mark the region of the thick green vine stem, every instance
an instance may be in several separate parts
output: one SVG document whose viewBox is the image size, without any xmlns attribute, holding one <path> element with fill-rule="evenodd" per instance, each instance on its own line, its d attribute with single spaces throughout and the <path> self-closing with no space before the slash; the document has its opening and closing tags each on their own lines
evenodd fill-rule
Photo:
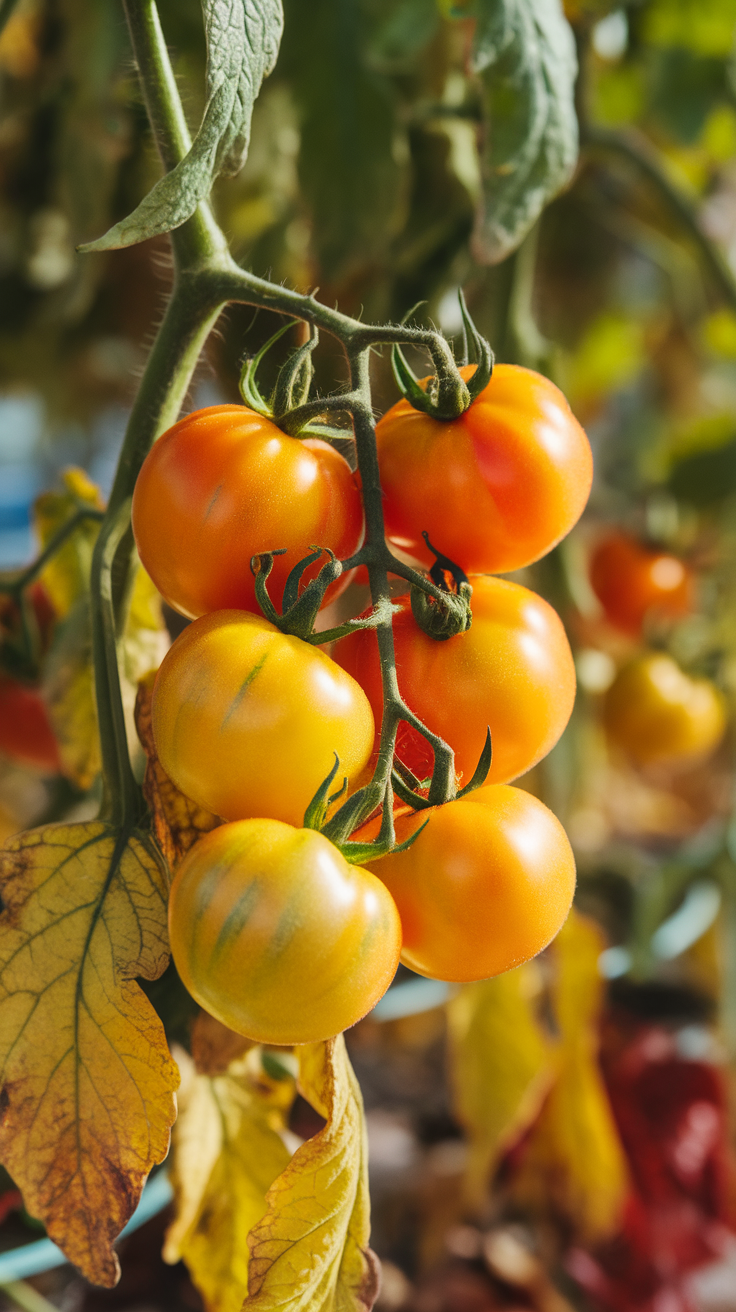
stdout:
<svg viewBox="0 0 736 1312">
<path fill-rule="evenodd" d="M 367 565 L 373 605 L 370 621 L 376 632 L 383 680 L 384 708 L 377 762 L 372 781 L 349 798 L 323 828 L 325 833 L 341 846 L 376 809 L 382 808 L 381 829 L 371 852 L 388 851 L 395 845 L 392 778 L 397 727 L 404 720 L 426 738 L 434 753 L 434 769 L 425 801 L 432 805 L 449 801 L 457 792 L 453 752 L 447 743 L 427 729 L 401 698 L 396 675 L 388 572 L 404 578 L 440 605 L 446 605 L 446 592 L 431 580 L 397 560 L 386 546 L 370 381 L 370 349 L 383 345 L 410 345 L 428 350 L 434 372 L 433 402 L 446 417 L 466 409 L 471 397 L 446 340 L 437 331 L 406 325 L 367 325 L 318 302 L 315 298 L 272 283 L 243 270 L 234 262 L 208 205 L 201 202 L 192 218 L 171 233 L 175 278 L 171 301 L 150 355 L 126 433 L 110 501 L 95 550 L 92 575 L 94 664 L 98 710 L 103 742 L 103 776 L 111 814 L 128 822 L 140 809 L 140 795 L 132 774 L 125 737 L 116 650 L 136 561 L 129 523 L 130 500 L 141 464 L 156 437 L 176 420 L 202 347 L 221 309 L 231 301 L 271 310 L 307 325 L 311 334 L 277 388 L 278 404 L 295 405 L 280 418 L 281 425 L 301 432 L 310 422 L 340 410 L 351 418 L 366 518 L 365 546 L 341 567 Z M 172 169 L 189 149 L 190 141 L 154 0 L 123 0 L 153 135 L 165 168 Z M 332 334 L 343 346 L 348 370 L 348 390 L 336 396 L 309 401 L 305 396 L 310 350 L 318 330 Z M 290 616 L 305 630 L 316 591 L 310 583 L 299 596 L 298 578 L 292 589 Z M 319 577 L 330 581 L 341 562 L 329 561 Z M 265 404 L 257 389 L 245 399 L 256 408 Z M 312 635 L 310 622 L 309 641 L 324 641 L 333 635 Z M 263 593 L 267 598 L 266 573 L 259 569 Z"/>
</svg>

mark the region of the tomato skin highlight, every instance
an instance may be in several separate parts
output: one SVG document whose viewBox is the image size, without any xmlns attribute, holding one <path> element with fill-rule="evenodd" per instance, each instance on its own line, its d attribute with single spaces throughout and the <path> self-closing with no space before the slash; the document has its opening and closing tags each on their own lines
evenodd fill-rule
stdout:
<svg viewBox="0 0 736 1312">
<path fill-rule="evenodd" d="M 415 622 L 407 596 L 395 599 L 401 609 L 393 619 L 398 684 L 405 701 L 429 729 L 443 737 L 455 750 L 456 770 L 467 782 L 476 768 L 490 725 L 494 755 L 488 782 L 503 783 L 524 773 L 551 750 L 565 728 L 573 707 L 576 683 L 573 659 L 562 622 L 552 607 L 538 595 L 510 581 L 473 576 L 472 625 L 466 633 L 439 642 L 425 634 Z M 362 685 L 371 703 L 379 733 L 382 716 L 382 695 L 376 633 L 367 629 L 347 636 L 334 645 L 333 658 Z M 397 741 L 398 756 L 421 779 L 431 774 L 433 754 L 424 737 L 402 721 Z"/>
<path fill-rule="evenodd" d="M 590 566 L 591 586 L 602 605 L 607 618 L 618 629 L 633 636 L 639 636 L 648 613 L 652 611 L 671 619 L 679 618 L 689 613 L 693 604 L 694 582 L 692 573 L 682 561 L 668 553 L 648 548 L 624 533 L 613 533 L 599 542 L 591 555 Z"/>
<path fill-rule="evenodd" d="M 410 848 L 368 864 L 384 882 L 398 906 L 403 935 L 402 962 L 419 974 L 458 983 L 493 977 L 535 956 L 553 939 L 568 915 L 575 888 L 575 862 L 567 835 L 556 816 L 530 793 L 504 784 L 480 788 L 461 800 L 396 820 L 397 841 L 402 841 L 429 821 Z"/>
<path fill-rule="evenodd" d="M 690 678 L 670 656 L 661 652 L 651 652 L 637 658 L 621 669 L 605 695 L 604 720 L 609 737 L 639 765 L 658 764 L 672 765 L 692 763 L 709 755 L 721 740 L 725 731 L 727 716 L 724 697 L 708 678 Z"/>
<path fill-rule="evenodd" d="M 167 603 L 190 619 L 223 608 L 248 609 L 259 613 L 250 562 L 255 554 L 287 548 L 286 556 L 277 556 L 267 585 L 278 610 L 289 571 L 316 546 L 328 547 L 342 560 L 355 552 L 362 541 L 364 525 L 362 503 L 357 482 L 343 456 L 319 439 L 298 440 L 283 433 L 275 424 L 243 406 L 227 405 L 206 408 L 186 416 L 158 439 L 142 465 L 133 497 L 132 524 L 141 561 Z M 332 584 L 324 599 L 327 604 L 350 583 L 350 571 Z M 304 583 L 314 577 L 325 560 L 324 556 L 304 573 Z"/>
<path fill-rule="evenodd" d="M 45 704 L 38 690 L 8 676 L 0 676 L 0 751 L 6 754 L 13 760 L 49 774 L 58 774 L 63 769 L 58 743 L 52 729 Z"/>
<path fill-rule="evenodd" d="M 434 560 L 421 535 L 426 530 L 433 545 L 469 573 L 491 573 L 513 571 L 542 557 L 572 529 L 587 502 L 592 480 L 592 456 L 587 437 L 558 388 L 543 376 L 521 366 L 497 364 L 487 387 L 460 418 L 441 422 L 416 410 L 403 398 L 378 423 L 376 433 L 388 539 L 427 566 Z M 467 379 L 474 371 L 474 366 L 460 370 Z"/>
<path fill-rule="evenodd" d="M 398 911 L 383 883 L 367 870 L 347 863 L 337 848 L 316 831 L 293 828 L 279 821 L 259 818 L 221 826 L 198 841 L 178 868 L 170 890 L 169 921 L 172 954 L 182 980 L 196 1001 L 228 1027 L 259 1042 L 287 1045 L 325 1040 L 354 1024 L 372 1008 L 391 983 L 398 961 L 402 938 Z"/>
<path fill-rule="evenodd" d="M 353 780 L 368 763 L 374 738 L 374 721 L 368 700 L 358 685 L 318 648 L 282 633 L 263 618 L 246 611 L 229 610 L 210 613 L 189 625 L 172 645 L 159 670 L 152 695 L 152 728 L 161 764 L 180 790 L 204 807 L 229 821 L 264 816 L 301 826 L 307 805 L 339 755 L 341 776 Z"/>
</svg>

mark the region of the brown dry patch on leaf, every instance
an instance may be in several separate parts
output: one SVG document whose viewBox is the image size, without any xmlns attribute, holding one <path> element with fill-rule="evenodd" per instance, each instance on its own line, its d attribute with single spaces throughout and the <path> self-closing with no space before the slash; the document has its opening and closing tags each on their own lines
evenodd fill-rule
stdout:
<svg viewBox="0 0 736 1312">
<path fill-rule="evenodd" d="M 242 1057 L 254 1045 L 252 1041 L 230 1029 L 217 1019 L 201 1009 L 194 1019 L 191 1026 L 191 1053 L 198 1074 L 212 1076 L 224 1074 L 232 1062 Z"/>
<path fill-rule="evenodd" d="M 178 790 L 164 770 L 157 756 L 151 725 L 151 703 L 156 671 L 152 670 L 139 682 L 135 708 L 135 721 L 138 735 L 147 757 L 143 791 L 153 818 L 153 830 L 157 843 L 172 871 L 199 838 L 222 823 L 221 819 L 202 808 Z"/>
<path fill-rule="evenodd" d="M 554 1074 L 554 1049 L 537 1020 L 535 998 L 538 967 L 532 962 L 495 978 L 464 986 L 447 1006 L 455 1106 L 470 1141 L 464 1192 L 471 1207 L 481 1207 L 494 1168 L 503 1152 L 535 1121 Z"/>
<path fill-rule="evenodd" d="M 120 1271 L 111 1244 L 132 1214 L 151 1166 L 165 1158 L 176 1107 L 177 1069 L 169 1054 L 161 1022 L 135 979 L 156 979 L 167 965 L 166 882 L 151 845 L 142 834 L 122 834 L 99 821 L 84 824 L 47 826 L 12 838 L 0 854 L 0 892 L 4 908 L 0 921 L 0 1072 L 1 1090 L 0 1157 L 22 1191 L 27 1209 L 45 1223 L 49 1234 L 92 1283 L 114 1286 Z"/>
<path fill-rule="evenodd" d="M 210 1312 L 240 1312 L 248 1288 L 248 1233 L 266 1211 L 266 1191 L 288 1162 L 291 1155 L 279 1133 L 285 1128 L 285 1118 L 295 1093 L 294 1079 L 269 1080 L 262 1069 L 257 1048 L 213 1078 L 198 1073 L 191 1059 L 181 1050 L 176 1051 L 182 1074 L 179 1116 L 173 1134 L 171 1176 L 175 1193 L 176 1218 L 168 1231 L 164 1249 L 165 1260 L 173 1262 L 183 1259 Z"/>
<path fill-rule="evenodd" d="M 379 1262 L 368 1246 L 370 1221 L 367 1175 L 367 1145 L 361 1094 L 342 1037 L 297 1049 L 300 1065 L 299 1088 L 303 1095 L 327 1121 L 323 1129 L 299 1148 L 290 1162 L 267 1193 L 268 1211 L 248 1235 L 251 1259 L 248 1271 L 248 1293 L 242 1312 L 366 1312 L 373 1306 L 379 1286 Z"/>
</svg>

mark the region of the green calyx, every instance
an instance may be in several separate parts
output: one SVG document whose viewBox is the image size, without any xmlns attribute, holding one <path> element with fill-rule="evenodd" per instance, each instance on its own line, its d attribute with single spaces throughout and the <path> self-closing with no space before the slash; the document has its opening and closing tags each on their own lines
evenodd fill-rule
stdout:
<svg viewBox="0 0 736 1312">
<path fill-rule="evenodd" d="M 470 380 L 463 380 L 449 352 L 446 358 L 435 357 L 436 374 L 425 389 L 409 366 L 399 345 L 393 344 L 391 358 L 394 377 L 401 394 L 416 409 L 437 420 L 446 421 L 458 418 L 469 408 L 488 384 L 492 375 L 494 357 L 488 341 L 479 334 L 468 312 L 463 292 L 460 288 L 458 292 L 463 324 L 463 365 L 469 364 L 469 346 L 471 346 L 476 368 Z M 406 323 L 419 306 L 414 306 L 401 323 Z"/>
<path fill-rule="evenodd" d="M 429 571 L 429 577 L 441 594 L 429 593 L 416 585 L 411 585 L 410 598 L 413 615 L 420 628 L 429 636 L 438 641 L 442 641 L 466 632 L 472 624 L 472 613 L 470 607 L 472 588 L 466 575 L 458 565 L 432 545 L 425 530 L 422 535 L 429 549 L 435 556 L 435 561 Z M 448 583 L 448 574 L 452 582 L 452 590 Z"/>
<path fill-rule="evenodd" d="M 350 436 L 347 430 L 312 421 L 320 412 L 320 402 L 308 401 L 313 377 L 312 354 L 319 340 L 318 328 L 309 324 L 309 339 L 290 354 L 280 369 L 274 390 L 269 398 L 264 397 L 257 380 L 257 373 L 265 356 L 298 321 L 289 321 L 274 333 L 253 357 L 246 358 L 240 376 L 239 389 L 246 405 L 257 413 L 270 420 L 290 436 L 318 437 L 328 441 L 346 441 Z"/>
</svg>

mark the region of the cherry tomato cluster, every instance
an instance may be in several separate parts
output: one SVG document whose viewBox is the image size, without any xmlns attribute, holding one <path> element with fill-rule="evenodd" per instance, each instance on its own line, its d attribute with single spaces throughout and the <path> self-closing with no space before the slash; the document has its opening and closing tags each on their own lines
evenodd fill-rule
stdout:
<svg viewBox="0 0 736 1312">
<path fill-rule="evenodd" d="M 383 417 L 375 431 L 388 541 L 423 566 L 430 563 L 427 540 L 472 583 L 472 625 L 449 638 L 425 633 L 406 597 L 399 599 L 393 621 L 396 672 L 403 701 L 428 730 L 454 749 L 458 786 L 471 780 L 490 728 L 494 752 L 488 782 L 438 807 L 398 807 L 395 816 L 397 850 L 357 865 L 349 857 L 380 832 L 380 815 L 373 817 L 342 847 L 304 821 L 337 756 L 348 794 L 365 783 L 378 746 L 385 703 L 376 629 L 356 629 L 336 643 L 332 655 L 270 623 L 258 610 L 251 559 L 278 551 L 267 583 L 272 601 L 287 605 L 320 567 L 313 561 L 298 585 L 292 570 L 318 545 L 344 560 L 359 551 L 365 526 L 359 481 L 341 455 L 321 439 L 289 437 L 270 420 L 243 406 L 218 406 L 190 414 L 161 437 L 143 465 L 133 500 L 133 526 L 141 560 L 169 605 L 194 620 L 174 642 L 157 675 L 152 702 L 153 734 L 161 763 L 181 792 L 226 821 L 198 841 L 173 877 L 169 912 L 172 953 L 183 980 L 197 1001 L 229 1026 L 256 1040 L 286 1045 L 326 1038 L 351 1025 L 370 1010 L 392 980 L 400 957 L 418 973 L 449 980 L 488 978 L 528 959 L 549 943 L 567 915 L 576 881 L 573 856 L 561 823 L 533 795 L 507 785 L 550 751 L 570 717 L 575 691 L 574 665 L 562 624 L 552 607 L 524 587 L 488 575 L 521 567 L 547 553 L 570 529 L 586 505 L 593 463 L 587 438 L 557 388 L 532 371 L 500 364 L 475 402 L 456 420 L 435 419 L 402 400 Z M 418 728 L 401 722 L 396 760 L 424 797 L 434 763 L 432 748 Z M 326 591 L 327 602 L 351 580 L 348 569 Z"/>
<path fill-rule="evenodd" d="M 637 765 L 682 766 L 698 761 L 713 751 L 723 737 L 727 717 L 724 697 L 710 678 L 689 676 L 671 655 L 659 650 L 637 651 L 625 661 L 606 694 L 602 713 L 609 739 Z M 695 577 L 689 565 L 678 557 L 655 546 L 647 545 L 619 529 L 601 538 L 590 555 L 590 582 L 611 627 L 638 642 L 650 627 L 682 619 L 692 611 L 695 597 Z"/>
</svg>

